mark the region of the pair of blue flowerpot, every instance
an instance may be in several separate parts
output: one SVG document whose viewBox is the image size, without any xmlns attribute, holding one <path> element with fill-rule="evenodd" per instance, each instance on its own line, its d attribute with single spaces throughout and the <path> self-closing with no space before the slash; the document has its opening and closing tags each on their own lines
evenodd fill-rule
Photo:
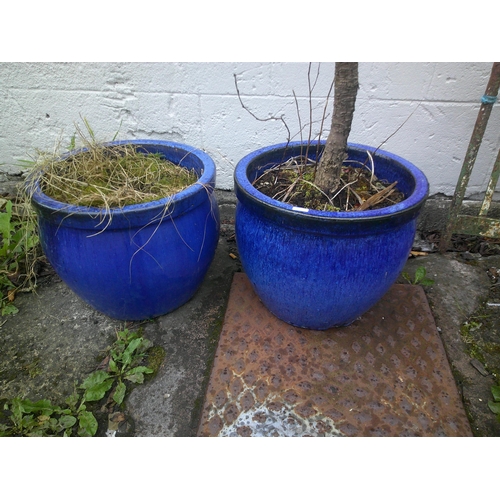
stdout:
<svg viewBox="0 0 500 500">
<path fill-rule="evenodd" d="M 405 195 L 405 200 L 391 207 L 364 212 L 327 212 L 307 210 L 276 201 L 260 193 L 251 183 L 265 170 L 300 153 L 303 143 L 288 143 L 260 149 L 244 157 L 235 168 L 236 216 L 236 238 L 242 265 L 257 294 L 270 311 L 282 320 L 300 327 L 321 330 L 350 323 L 380 300 L 397 278 L 407 259 L 416 232 L 416 220 L 428 194 L 428 183 L 423 173 L 404 159 L 370 147 L 350 144 L 348 149 L 349 159 L 365 162 L 367 150 L 374 156 L 376 177 L 398 182 L 398 187 Z M 205 153 L 189 146 L 165 141 L 123 141 L 112 144 L 134 143 L 145 152 L 162 154 L 166 159 L 196 171 L 199 181 L 167 200 L 162 200 L 131 206 L 105 213 L 101 210 L 64 204 L 46 196 L 38 186 L 33 193 L 32 202 L 39 219 L 40 237 L 43 251 L 58 274 L 74 292 L 100 312 L 117 319 L 140 320 L 166 314 L 188 301 L 200 286 L 213 259 L 218 241 L 220 222 L 214 192 L 216 172 L 212 159 Z"/>
</svg>

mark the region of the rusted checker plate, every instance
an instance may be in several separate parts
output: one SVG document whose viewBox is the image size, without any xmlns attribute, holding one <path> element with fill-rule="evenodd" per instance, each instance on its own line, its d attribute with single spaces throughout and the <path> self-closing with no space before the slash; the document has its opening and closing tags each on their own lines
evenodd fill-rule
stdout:
<svg viewBox="0 0 500 500">
<path fill-rule="evenodd" d="M 471 431 L 440 339 L 422 287 L 408 285 L 394 285 L 379 304 L 348 327 L 336 328 L 322 332 L 292 327 L 273 316 L 263 305 L 255 294 L 245 274 L 235 273 L 226 314 L 207 392 L 198 434 L 202 436 L 472 436 Z"/>
</svg>

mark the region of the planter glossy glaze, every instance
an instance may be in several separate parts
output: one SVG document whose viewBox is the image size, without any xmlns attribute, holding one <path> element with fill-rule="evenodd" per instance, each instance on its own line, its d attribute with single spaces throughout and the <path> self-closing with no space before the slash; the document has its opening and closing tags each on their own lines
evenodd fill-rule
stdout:
<svg viewBox="0 0 500 500">
<path fill-rule="evenodd" d="M 201 284 L 215 254 L 219 232 L 219 213 L 214 193 L 216 171 L 212 159 L 202 151 L 182 144 L 160 141 L 137 140 L 108 143 L 112 145 L 128 143 L 138 145 L 143 152 L 161 154 L 168 160 L 195 171 L 199 178 L 197 182 L 172 197 L 111 210 L 111 217 L 103 210 L 65 204 L 46 196 L 37 185 L 31 201 L 38 216 L 41 243 L 44 253 L 59 276 L 76 294 L 100 312 L 119 320 L 141 320 L 165 314 L 181 306 L 192 297 Z"/>
<path fill-rule="evenodd" d="M 266 307 L 279 318 L 296 326 L 319 330 L 350 324 L 379 301 L 397 279 L 408 258 L 416 232 L 416 219 L 428 195 L 428 183 L 424 174 L 411 163 L 393 154 L 363 145 L 348 144 L 349 159 L 364 162 L 367 157 L 366 150 L 370 151 L 374 158 L 376 175 L 391 182 L 398 181 L 398 187 L 406 196 L 404 201 L 387 208 L 355 212 L 330 212 L 307 210 L 274 200 L 258 191 L 251 184 L 263 171 L 304 151 L 304 144 L 296 142 L 262 148 L 244 157 L 238 164 L 235 171 L 235 190 L 238 201 L 235 220 L 237 245 L 243 268 L 258 295 Z"/>
</svg>

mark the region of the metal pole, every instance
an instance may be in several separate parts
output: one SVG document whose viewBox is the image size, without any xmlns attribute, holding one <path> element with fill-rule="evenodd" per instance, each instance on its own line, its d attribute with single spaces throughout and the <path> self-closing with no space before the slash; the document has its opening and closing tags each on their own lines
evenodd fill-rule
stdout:
<svg viewBox="0 0 500 500">
<path fill-rule="evenodd" d="M 453 233 L 454 225 L 462 204 L 465 193 L 485 130 L 490 116 L 493 105 L 497 97 L 500 84 L 500 62 L 494 62 L 492 68 L 489 81 L 487 85 L 485 94 L 481 101 L 481 105 L 472 134 L 468 148 L 459 177 L 448 217 L 447 224 L 445 231 L 441 238 L 439 250 L 442 253 L 446 251 L 449 245 Z"/>
</svg>

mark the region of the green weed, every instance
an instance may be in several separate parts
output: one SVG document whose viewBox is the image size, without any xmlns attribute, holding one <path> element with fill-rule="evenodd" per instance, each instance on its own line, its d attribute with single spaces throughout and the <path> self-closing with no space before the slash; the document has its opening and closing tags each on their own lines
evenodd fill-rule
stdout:
<svg viewBox="0 0 500 500">
<path fill-rule="evenodd" d="M 426 277 L 427 272 L 424 266 L 420 266 L 416 269 L 414 278 L 412 279 L 408 273 L 404 272 L 402 274 L 403 278 L 410 284 L 415 285 L 430 286 L 434 284 L 434 280 L 430 279 Z"/>
<path fill-rule="evenodd" d="M 141 385 L 144 381 L 144 375 L 154 372 L 152 369 L 140 364 L 146 354 L 146 352 L 151 346 L 151 342 L 143 337 L 137 332 L 131 332 L 126 329 L 117 333 L 117 338 L 110 350 L 108 371 L 98 370 L 92 373 L 82 384 L 80 388 L 85 389 L 84 397 L 86 401 L 97 401 L 103 398 L 106 393 L 113 387 L 113 401 L 119 405 L 123 402 L 126 392 L 126 381 Z"/>
<path fill-rule="evenodd" d="M 497 418 L 500 422 L 500 386 L 496 385 L 498 386 L 492 386 L 491 388 L 491 392 L 493 397 L 493 401 L 488 401 L 488 406 L 491 411 L 498 416 L 497 417 Z"/>
<path fill-rule="evenodd" d="M 0 216 L 0 308 L 2 316 L 19 312 L 12 302 L 16 291 L 26 285 L 32 278 L 33 272 L 28 261 L 33 263 L 34 259 L 28 257 L 35 252 L 39 242 L 36 225 L 33 217 L 17 215 L 14 211 L 14 206 L 11 200 L 0 200 L 1 207 Z"/>
<path fill-rule="evenodd" d="M 73 436 L 88 437 L 95 436 L 98 428 L 98 423 L 94 415 L 88 408 L 86 403 L 100 401 L 109 393 L 115 404 L 121 405 L 125 398 L 129 384 L 142 384 L 144 380 L 144 375 L 152 373 L 152 369 L 141 364 L 151 346 L 151 342 L 143 337 L 140 332 L 132 332 L 126 329 L 117 333 L 117 339 L 109 349 L 107 370 L 97 370 L 93 372 L 78 386 L 76 384 L 72 395 L 65 400 L 66 407 L 57 406 L 45 399 L 34 402 L 28 399 L 15 398 L 5 403 L 3 408 L 10 422 L 6 424 L 0 423 L 0 436 Z"/>
</svg>

